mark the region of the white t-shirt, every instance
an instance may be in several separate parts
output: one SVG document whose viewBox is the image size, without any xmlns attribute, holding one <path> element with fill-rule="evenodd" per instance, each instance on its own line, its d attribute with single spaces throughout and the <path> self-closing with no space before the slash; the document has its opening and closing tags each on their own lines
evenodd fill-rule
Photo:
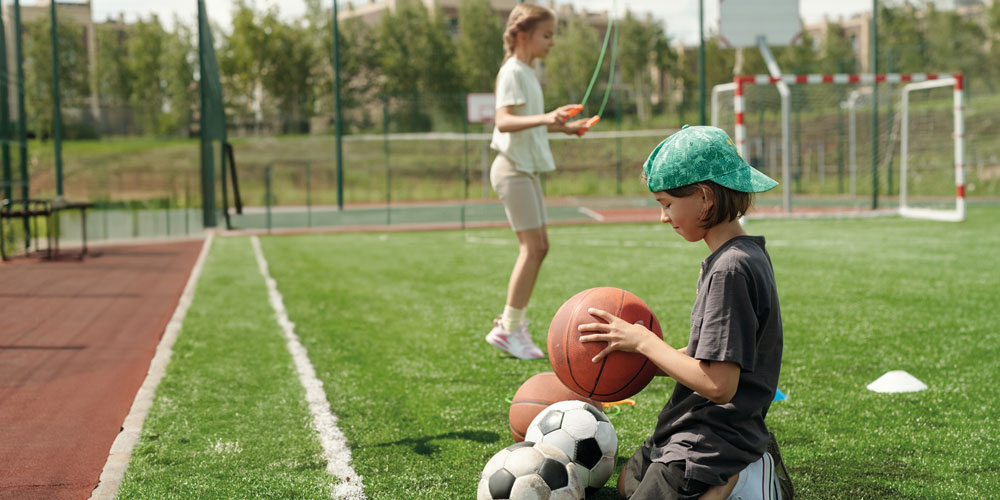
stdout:
<svg viewBox="0 0 1000 500">
<path fill-rule="evenodd" d="M 498 73 L 496 88 L 496 107 L 513 106 L 513 114 L 523 116 L 545 114 L 542 89 L 533 68 L 516 57 L 511 57 L 503 64 Z M 504 155 L 511 160 L 517 170 L 529 173 L 549 172 L 555 170 L 555 164 L 550 149 L 547 136 L 547 126 L 538 126 L 516 132 L 503 133 L 494 127 L 491 144 L 492 149 Z"/>
</svg>

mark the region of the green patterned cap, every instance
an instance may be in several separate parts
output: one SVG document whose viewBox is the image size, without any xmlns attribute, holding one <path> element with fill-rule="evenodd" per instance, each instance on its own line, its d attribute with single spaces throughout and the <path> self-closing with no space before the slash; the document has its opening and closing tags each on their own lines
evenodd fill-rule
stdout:
<svg viewBox="0 0 1000 500">
<path fill-rule="evenodd" d="M 737 191 L 756 193 L 766 191 L 778 185 L 777 182 L 749 165 L 740 155 L 734 143 L 722 128 L 707 126 L 692 126 L 685 125 L 682 129 L 662 141 L 652 152 L 643 167 L 650 192 L 664 191 L 708 180 Z"/>
</svg>

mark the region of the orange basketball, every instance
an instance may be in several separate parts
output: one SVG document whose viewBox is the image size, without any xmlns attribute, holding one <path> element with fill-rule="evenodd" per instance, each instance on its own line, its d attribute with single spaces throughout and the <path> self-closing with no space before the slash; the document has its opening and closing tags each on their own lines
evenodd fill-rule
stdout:
<svg viewBox="0 0 1000 500">
<path fill-rule="evenodd" d="M 553 403 L 566 400 L 578 400 L 586 402 L 600 409 L 602 406 L 600 402 L 579 395 L 565 386 L 552 371 L 547 371 L 535 375 L 526 380 L 515 394 L 509 412 L 509 421 L 510 431 L 515 441 L 519 442 L 523 441 L 528 427 L 531 422 L 540 412 Z"/>
<path fill-rule="evenodd" d="M 618 401 L 634 395 L 642 390 L 652 379 L 659 370 L 650 360 L 641 354 L 617 351 L 613 352 L 596 364 L 591 359 L 606 347 L 606 342 L 580 342 L 579 324 L 605 322 L 588 313 L 588 308 L 599 308 L 631 323 L 640 322 L 662 339 L 661 328 L 655 316 L 644 301 L 628 291 L 612 287 L 598 287 L 579 292 L 564 303 L 558 310 L 549 326 L 547 343 L 549 359 L 555 373 L 562 383 L 580 395 L 600 401 Z"/>
</svg>

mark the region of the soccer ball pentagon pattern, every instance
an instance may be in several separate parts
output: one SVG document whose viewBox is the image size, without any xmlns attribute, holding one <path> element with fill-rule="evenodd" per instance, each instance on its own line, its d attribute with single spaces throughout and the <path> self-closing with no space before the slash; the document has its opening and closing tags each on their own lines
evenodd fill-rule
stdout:
<svg viewBox="0 0 1000 500">
<path fill-rule="evenodd" d="M 592 405 L 581 401 L 571 400 L 554 403 L 538 414 L 529 425 L 526 434 L 525 440 L 554 446 L 565 452 L 576 465 L 583 485 L 588 491 L 602 487 L 613 473 L 618 445 L 618 440 L 614 428 L 605 414 Z"/>
<path fill-rule="evenodd" d="M 584 488 L 578 476 L 578 469 L 564 452 L 553 446 L 526 441 L 522 441 L 497 452 L 486 464 L 480 478 L 476 500 L 582 500 L 584 496 Z"/>
</svg>

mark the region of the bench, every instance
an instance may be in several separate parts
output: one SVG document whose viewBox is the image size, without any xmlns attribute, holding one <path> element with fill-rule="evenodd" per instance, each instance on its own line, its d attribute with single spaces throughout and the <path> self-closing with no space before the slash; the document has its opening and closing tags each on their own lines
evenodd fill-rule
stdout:
<svg viewBox="0 0 1000 500">
<path fill-rule="evenodd" d="M 10 219 L 14 220 L 19 219 L 23 220 L 26 226 L 32 224 L 32 234 L 38 235 L 37 224 L 38 218 L 44 218 L 46 222 L 46 257 L 50 259 L 59 254 L 59 235 L 53 223 L 54 219 L 58 225 L 58 217 L 60 212 L 68 210 L 80 210 L 82 229 L 81 228 L 82 250 L 78 258 L 82 259 L 87 253 L 86 210 L 95 206 L 90 202 L 76 202 L 68 201 L 62 198 L 50 199 L 5 199 L 0 202 L 0 259 L 5 260 L 9 258 L 6 251 L 6 239 L 4 235 L 4 219 Z M 41 251 L 37 237 L 36 239 L 36 251 Z"/>
</svg>

